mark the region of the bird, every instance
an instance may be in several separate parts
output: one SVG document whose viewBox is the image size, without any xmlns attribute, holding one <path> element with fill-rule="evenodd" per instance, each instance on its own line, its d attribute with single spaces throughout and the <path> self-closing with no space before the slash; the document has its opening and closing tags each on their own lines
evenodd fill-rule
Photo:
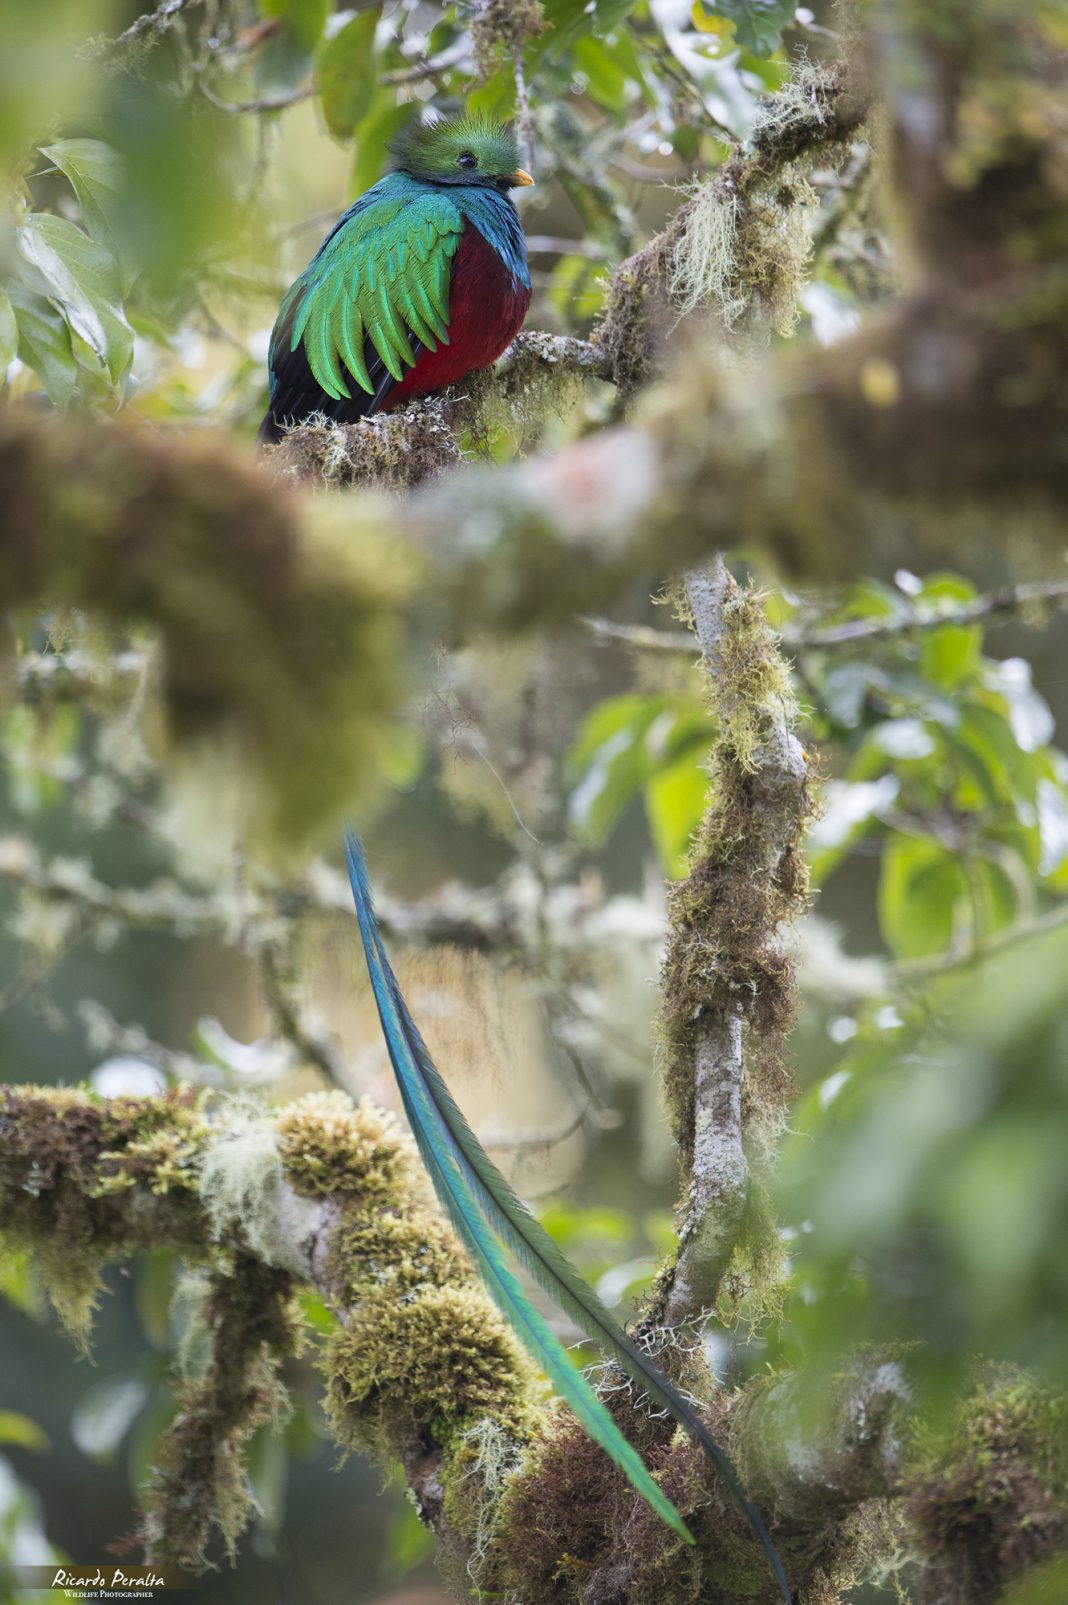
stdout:
<svg viewBox="0 0 1068 1605">
<path fill-rule="evenodd" d="M 520 165 L 516 136 L 508 125 L 466 114 L 411 126 L 389 147 L 394 167 L 343 214 L 283 299 L 268 348 L 269 404 L 258 435 L 261 443 L 277 442 L 289 428 L 317 414 L 348 424 L 439 390 L 494 362 L 520 331 L 532 294 L 523 229 L 509 190 L 535 182 Z"/>
<path fill-rule="evenodd" d="M 501 1246 L 502 1241 L 556 1303 L 661 1409 L 666 1411 L 701 1446 L 764 1549 L 786 1605 L 795 1601 L 785 1570 L 760 1511 L 747 1494 L 735 1468 L 690 1401 L 618 1323 L 489 1159 L 436 1067 L 404 999 L 388 957 L 376 914 L 365 855 L 358 835 L 349 829 L 345 836 L 346 861 L 363 948 L 379 1018 L 409 1125 L 440 1201 L 500 1311 L 593 1440 L 603 1448 L 660 1517 L 688 1543 L 695 1541 L 684 1521 L 534 1305 L 506 1261 Z"/>
</svg>

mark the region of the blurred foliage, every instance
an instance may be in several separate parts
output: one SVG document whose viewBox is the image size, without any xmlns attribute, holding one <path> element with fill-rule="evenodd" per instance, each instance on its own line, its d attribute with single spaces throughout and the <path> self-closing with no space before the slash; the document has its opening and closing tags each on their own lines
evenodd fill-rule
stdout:
<svg viewBox="0 0 1068 1605">
<path fill-rule="evenodd" d="M 879 856 L 878 912 L 881 934 L 895 958 L 910 959 L 980 947 L 990 935 L 1034 913 L 1042 895 L 1068 891 L 1068 755 L 1050 745 L 1054 718 L 1021 657 L 998 661 L 982 653 L 983 626 L 948 621 L 930 628 L 930 618 L 976 599 L 977 588 L 961 576 L 942 573 L 924 581 L 902 573 L 896 586 L 865 580 L 819 617 L 822 629 L 858 619 L 892 626 L 889 639 L 864 653 L 802 646 L 798 659 L 800 689 L 809 702 L 811 732 L 822 753 L 834 755 L 835 777 L 827 783 L 822 816 L 809 834 L 813 883 L 822 886 L 851 853 L 870 851 Z M 570 754 L 569 820 L 579 837 L 596 845 L 606 840 L 635 796 L 641 795 L 665 873 L 678 876 L 704 809 L 706 788 L 698 764 L 716 737 L 694 688 L 691 698 L 636 693 L 603 702 L 587 717 Z M 794 610 L 784 600 L 777 605 L 780 626 L 788 630 Z M 916 619 L 928 621 L 915 637 L 907 628 Z"/>
<path fill-rule="evenodd" d="M 1065 1381 L 1065 977 L 1068 876 L 1068 760 L 1053 739 L 1066 715 L 1062 632 L 1025 634 L 1042 609 L 1014 615 L 1012 651 L 1000 657 L 992 622 L 953 617 L 1007 575 L 997 552 L 982 573 L 868 579 L 833 595 L 794 597 L 765 576 L 769 617 L 784 633 L 828 786 L 807 846 L 822 917 L 799 936 L 805 1006 L 795 1041 L 799 1085 L 778 1198 L 792 1271 L 782 1328 L 727 1334 L 743 1369 L 778 1360 L 831 1366 L 861 1337 L 923 1343 L 934 1403 L 947 1400 L 974 1351 Z M 280 296 L 341 209 L 381 174 L 390 139 L 423 108 L 516 112 L 516 80 L 507 40 L 485 74 L 472 45 L 470 7 L 400 0 L 336 9 L 323 0 L 196 0 L 165 15 L 114 0 L 52 0 L 8 0 L 0 62 L 0 169 L 11 179 L 0 229 L 0 375 L 9 394 L 46 406 L 252 435 L 264 404 L 266 339 Z M 671 1242 L 672 1157 L 656 1140 L 649 1029 L 663 917 L 661 875 L 679 876 L 706 800 L 705 760 L 716 735 L 685 654 L 605 653 L 578 632 L 539 645 L 519 667 L 471 650 L 394 729 L 379 835 L 387 888 L 408 894 L 397 929 L 464 935 L 523 959 L 576 1068 L 571 1088 L 594 1113 L 576 1146 L 597 1169 L 543 1207 L 545 1223 L 612 1305 L 626 1310 Z M 4 976 L 0 977 L 0 1040 L 10 1072 L 146 1093 L 182 1077 L 282 1099 L 327 1076 L 339 1057 L 319 999 L 298 985 L 318 941 L 350 941 L 338 866 L 314 861 L 284 880 L 234 836 L 228 774 L 157 767 L 152 640 L 138 630 L 116 645 L 82 617 L 15 620 L 15 694 L 0 714 Z M 605 271 L 663 225 L 681 184 L 721 163 L 800 54 L 831 52 L 835 11 L 759 0 L 544 0 L 545 27 L 524 40 L 538 186 L 520 197 L 535 270 L 531 326 L 584 333 L 603 303 Z M 196 1351 L 195 1297 L 165 1254 L 139 1264 L 130 1288 L 138 1351 L 106 1366 L 54 1420 L 4 1409 L 0 1437 L 23 1481 L 0 1459 L 0 1596 L 7 1559 L 54 1557 L 32 1481 L 64 1515 L 45 1466 L 72 1440 L 94 1459 L 92 1475 L 141 1481 L 173 1407 L 167 1377 L 179 1351 Z M 841 174 L 814 173 L 813 252 L 796 339 L 832 343 L 888 292 L 896 270 L 871 205 L 867 148 L 860 144 Z M 300 1363 L 288 1380 L 296 1409 L 283 1435 L 260 1434 L 251 1470 L 262 1512 L 253 1552 L 286 1554 L 285 1515 L 322 1435 L 311 1368 Z M 426 1534 L 398 1496 L 372 1563 L 385 1585 L 426 1562 Z M 555 441 L 603 427 L 616 402 L 596 386 L 538 426 Z M 9 1261 L 0 1276 L 12 1321 L 44 1318 L 31 1266 Z M 307 1326 L 326 1334 L 334 1317 L 308 1297 Z M 359 1074 L 382 1094 L 366 1044 Z M 821 643 L 847 623 L 869 633 Z"/>
</svg>

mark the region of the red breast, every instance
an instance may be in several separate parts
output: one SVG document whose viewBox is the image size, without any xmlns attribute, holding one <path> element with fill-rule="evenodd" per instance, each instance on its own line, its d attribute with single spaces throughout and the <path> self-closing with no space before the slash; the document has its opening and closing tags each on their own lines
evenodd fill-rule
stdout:
<svg viewBox="0 0 1068 1605">
<path fill-rule="evenodd" d="M 402 381 L 393 388 L 380 410 L 389 411 L 409 398 L 436 391 L 463 378 L 473 370 L 490 365 L 502 354 L 522 327 L 531 299 L 531 288 L 514 285 L 512 275 L 496 251 L 469 222 L 462 233 L 453 268 L 450 291 L 449 344 L 440 344 L 435 352 L 424 349 Z"/>
</svg>

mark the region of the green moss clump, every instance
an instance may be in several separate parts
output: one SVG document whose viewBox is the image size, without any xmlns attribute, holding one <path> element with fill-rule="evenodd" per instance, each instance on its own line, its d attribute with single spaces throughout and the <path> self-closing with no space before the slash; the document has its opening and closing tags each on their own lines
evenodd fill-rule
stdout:
<svg viewBox="0 0 1068 1605">
<path fill-rule="evenodd" d="M 297 1191 L 310 1196 L 327 1197 L 356 1192 L 365 1203 L 396 1201 L 398 1183 L 403 1182 L 406 1193 L 414 1184 L 413 1149 L 396 1119 L 364 1097 L 356 1107 L 344 1091 L 325 1091 L 306 1095 L 280 1112 L 275 1121 L 278 1151 L 288 1178 Z"/>
<path fill-rule="evenodd" d="M 949 1431 L 942 1439 L 921 1443 L 918 1464 L 906 1510 L 924 1560 L 919 1593 L 924 1605 L 992 1605 L 1008 1584 L 1065 1548 L 1068 1533 L 1068 1400 L 1045 1391 L 1022 1373 L 1006 1366 L 991 1373 L 957 1407 Z"/>
<path fill-rule="evenodd" d="M 394 1286 L 366 1289 L 351 1312 L 347 1325 L 330 1340 L 324 1362 L 327 1378 L 326 1412 L 335 1436 L 342 1444 L 389 1459 L 416 1434 L 429 1432 L 439 1445 L 456 1440 L 475 1422 L 489 1417 L 518 1438 L 530 1427 L 525 1393 L 531 1371 L 508 1327 L 494 1311 L 483 1291 L 470 1285 L 429 1286 L 400 1300 Z"/>
<path fill-rule="evenodd" d="M 355 1108 L 342 1092 L 310 1094 L 275 1118 L 276 1143 L 286 1176 L 299 1192 L 330 1199 L 336 1208 L 323 1268 L 334 1305 L 344 1312 L 343 1324 L 324 1346 L 320 1362 L 326 1379 L 325 1409 L 337 1442 L 389 1462 L 404 1456 L 414 1443 L 441 1451 L 440 1482 L 467 1534 L 484 1533 L 493 1501 L 489 1483 L 516 1455 L 531 1426 L 532 1369 L 509 1329 L 475 1278 L 465 1252 L 434 1206 L 412 1143 L 394 1118 L 364 1100 Z M 474 1453 L 472 1434 L 493 1437 L 494 1455 Z"/>
<path fill-rule="evenodd" d="M 613 274 L 602 314 L 595 327 L 592 338 L 606 358 L 621 400 L 625 401 L 644 385 L 650 377 L 671 328 L 673 317 L 664 287 L 674 242 L 674 234 L 668 229 L 642 250 L 621 263 Z"/>
<path fill-rule="evenodd" d="M 472 1275 L 468 1258 L 445 1220 L 429 1210 L 416 1207 L 394 1212 L 390 1209 L 346 1210 L 333 1230 L 326 1270 L 344 1305 L 357 1300 L 368 1287 L 390 1288 L 399 1300 L 422 1287 L 466 1282 Z"/>
</svg>

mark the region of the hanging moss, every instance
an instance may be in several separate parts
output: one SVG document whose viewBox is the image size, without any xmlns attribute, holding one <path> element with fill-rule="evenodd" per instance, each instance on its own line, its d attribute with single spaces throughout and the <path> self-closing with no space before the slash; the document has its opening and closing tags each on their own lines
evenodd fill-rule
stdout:
<svg viewBox="0 0 1068 1605">
<path fill-rule="evenodd" d="M 281 1361 L 299 1347 L 299 1315 L 289 1277 L 237 1252 L 211 1280 L 204 1316 L 210 1339 L 210 1355 L 203 1375 L 178 1389 L 178 1413 L 156 1448 L 150 1496 L 138 1530 L 148 1563 L 201 1571 L 209 1564 L 210 1543 L 217 1532 L 231 1558 L 256 1506 L 244 1467 L 244 1451 L 251 1436 L 261 1426 L 281 1420 L 289 1407 L 280 1375 Z"/>
</svg>

